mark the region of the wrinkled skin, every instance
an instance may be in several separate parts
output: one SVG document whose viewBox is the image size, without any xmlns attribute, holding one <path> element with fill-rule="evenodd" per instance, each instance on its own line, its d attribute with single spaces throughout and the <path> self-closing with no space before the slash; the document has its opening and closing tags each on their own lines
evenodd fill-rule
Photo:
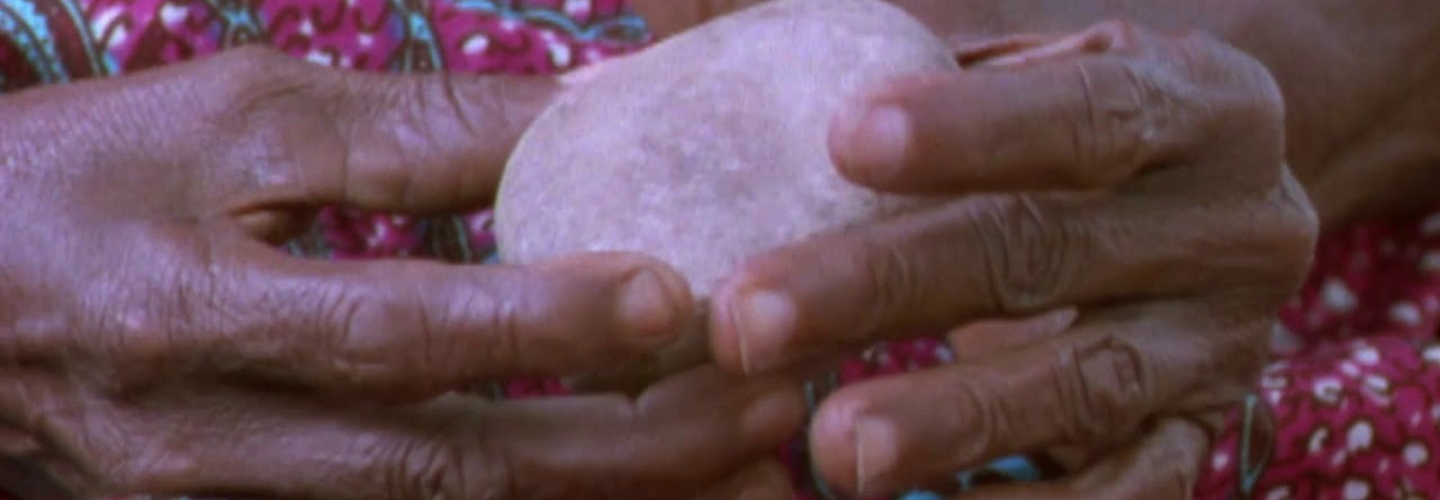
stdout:
<svg viewBox="0 0 1440 500">
<path fill-rule="evenodd" d="M 33 472 L 17 492 L 30 496 L 146 494 L 214 494 L 343 499 L 526 498 L 789 498 L 783 470 L 762 459 L 798 427 L 804 404 L 794 383 L 779 377 L 740 380 L 707 367 L 658 382 L 636 398 L 603 395 L 527 402 L 494 402 L 446 393 L 494 378 L 611 366 L 667 342 L 693 305 L 684 283 L 672 270 L 633 254 L 586 255 L 527 267 L 464 267 L 418 262 L 321 262 L 293 258 L 269 247 L 306 226 L 307 213 L 324 204 L 419 213 L 475 208 L 492 195 L 503 159 L 526 124 L 563 86 L 551 79 L 350 75 L 248 47 L 213 58 L 116 79 L 45 88 L 0 98 L 0 196 L 7 202 L 0 226 L 7 239 L 0 247 L 0 456 Z"/>
<path fill-rule="evenodd" d="M 951 207 L 817 238 L 754 258 L 733 275 L 712 299 L 711 348 L 723 366 L 756 374 L 899 334 L 959 328 L 951 338 L 963 359 L 952 366 L 856 385 L 833 395 L 819 411 L 809 443 L 823 475 L 841 489 L 868 494 L 895 492 L 1010 453 L 1048 450 L 1072 471 L 1058 481 L 984 489 L 964 499 L 1187 499 L 1221 413 L 1238 401 L 1264 363 L 1273 313 L 1305 275 L 1317 230 L 1433 204 L 1440 175 L 1440 52 L 1440 5 L 1418 1 L 1382 5 L 1328 0 L 1307 3 L 1024 0 L 894 0 L 954 42 L 969 71 L 959 76 L 917 76 L 881 86 L 834 119 L 831 152 L 842 174 L 860 184 L 897 193 L 951 194 L 960 202 Z M 640 0 L 635 5 L 667 33 L 752 1 L 683 3 Z"/>
</svg>

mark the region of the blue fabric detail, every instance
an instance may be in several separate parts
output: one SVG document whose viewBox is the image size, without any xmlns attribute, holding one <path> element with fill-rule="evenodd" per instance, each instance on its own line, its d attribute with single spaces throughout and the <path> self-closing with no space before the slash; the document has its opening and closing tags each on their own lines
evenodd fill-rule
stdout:
<svg viewBox="0 0 1440 500">
<path fill-rule="evenodd" d="M 628 13 L 596 23 L 588 25 L 582 25 L 571 17 L 547 8 L 515 6 L 512 1 L 478 0 L 456 0 L 453 5 L 458 9 L 488 13 L 503 19 L 513 20 L 524 23 L 556 28 L 581 41 L 590 42 L 606 38 L 609 33 L 618 33 L 620 41 L 639 41 L 645 39 L 649 32 L 648 26 L 641 17 Z"/>
<path fill-rule="evenodd" d="M 45 18 L 36 9 L 33 0 L 0 0 L 0 33 L 8 34 L 30 64 L 36 69 L 41 83 L 50 84 L 69 81 L 69 76 L 56 51 L 55 41 Z"/>
</svg>

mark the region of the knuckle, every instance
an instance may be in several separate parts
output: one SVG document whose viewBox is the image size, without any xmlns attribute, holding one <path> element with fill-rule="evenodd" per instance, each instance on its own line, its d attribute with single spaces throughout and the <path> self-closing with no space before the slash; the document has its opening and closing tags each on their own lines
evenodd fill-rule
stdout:
<svg viewBox="0 0 1440 500">
<path fill-rule="evenodd" d="M 407 169 L 384 168 L 384 163 L 411 164 L 425 161 L 415 156 L 420 152 L 445 148 L 448 140 L 484 136 L 480 133 L 457 137 L 443 133 L 453 114 L 448 108 L 452 103 L 444 85 L 431 85 L 432 81 L 443 82 L 452 77 L 437 75 L 411 75 L 394 79 L 369 80 L 363 85 L 344 85 L 326 96 L 336 117 L 335 134 L 342 141 L 354 143 L 367 153 L 363 156 L 347 157 L 345 167 L 356 183 L 384 187 L 365 194 L 376 197 L 376 203 L 411 204 L 416 203 L 420 180 Z M 380 121 L 399 133 L 379 141 L 362 125 Z"/>
<path fill-rule="evenodd" d="M 92 326 L 93 331 L 107 332 L 96 339 L 96 347 L 102 356 L 118 364 L 165 362 L 170 350 L 166 342 L 168 336 L 165 332 L 171 328 L 161 322 L 162 315 L 157 313 L 150 307 L 138 306 L 122 303 L 108 307 L 95 309 L 89 322 Z"/>
<path fill-rule="evenodd" d="M 1224 126 L 1242 125 L 1239 130 L 1250 137 L 1257 146 L 1269 154 L 1262 157 L 1268 166 L 1277 167 L 1283 162 L 1286 131 L 1286 102 L 1278 83 L 1263 64 L 1249 56 L 1237 53 L 1228 57 L 1236 61 L 1233 78 L 1236 82 L 1231 93 L 1236 95 L 1228 105 L 1230 112 L 1216 122 L 1223 122 Z"/>
<path fill-rule="evenodd" d="M 1031 197 L 1005 195 L 972 215 L 971 233 L 965 238 L 977 242 L 987 275 L 985 279 L 988 295 L 994 301 L 993 311 L 1004 314 L 1024 314 L 1037 312 L 1053 305 L 1060 291 L 1069 289 L 1077 277 L 1076 263 L 1084 261 L 1083 231 L 1061 218 L 1052 216 Z"/>
<path fill-rule="evenodd" d="M 329 361 L 338 365 L 333 367 L 338 373 L 348 373 L 354 370 L 352 359 L 353 354 L 351 350 L 357 343 L 354 339 L 359 335 L 356 331 L 363 316 L 362 310 L 366 307 L 363 300 L 350 294 L 338 294 L 323 300 L 320 306 L 319 324 L 313 326 L 312 331 L 319 332 L 323 343 L 323 353 L 328 354 Z"/>
<path fill-rule="evenodd" d="M 1187 75 L 1201 82 L 1218 85 L 1229 85 L 1252 93 L 1258 98 L 1251 104 L 1254 111 L 1267 112 L 1273 116 L 1284 109 L 1283 93 L 1266 65 L 1257 58 L 1203 30 L 1190 30 L 1178 38 L 1178 47 L 1186 57 L 1177 61 L 1186 64 Z"/>
<path fill-rule="evenodd" d="M 497 125 L 507 130 L 526 122 L 522 120 L 517 110 L 518 104 L 502 93 L 489 91 L 477 92 L 460 79 L 465 77 L 448 74 L 441 74 L 427 81 L 432 82 L 430 92 L 439 93 L 439 98 L 426 101 L 443 103 L 443 109 L 430 113 L 426 116 L 437 116 L 454 117 L 456 123 L 461 130 L 473 136 L 482 135 L 482 130 L 488 130 Z"/>
<path fill-rule="evenodd" d="M 290 70 L 295 61 L 277 50 L 261 45 L 245 45 L 222 53 L 211 61 L 212 71 L 205 72 L 209 80 L 221 91 L 219 95 L 233 99 L 253 93 L 266 93 L 286 80 L 294 72 Z"/>
<path fill-rule="evenodd" d="M 528 351 L 523 342 L 532 338 L 525 333 L 522 319 L 526 310 L 524 294 L 517 294 L 513 296 L 487 296 L 482 299 L 476 298 L 479 304 L 469 310 L 483 312 L 482 330 L 487 339 L 485 347 L 487 363 L 493 366 L 531 366 L 530 360 L 526 358 Z"/>
<path fill-rule="evenodd" d="M 146 386 L 164 377 L 159 367 L 173 367 L 189 361 L 187 354 L 195 353 L 184 344 L 192 340 L 184 334 L 185 328 L 162 310 L 148 306 L 137 306 L 124 303 L 115 306 L 96 309 L 84 330 L 99 333 L 86 341 L 93 344 L 87 350 L 97 357 L 95 366 L 103 371 L 95 374 L 102 388 L 114 392 L 122 392 Z"/>
<path fill-rule="evenodd" d="M 501 500 L 514 498 L 517 492 L 510 459 L 507 454 L 494 449 L 477 457 L 471 457 L 473 447 L 484 440 L 456 439 L 453 432 L 440 431 L 430 436 L 403 441 L 393 450 L 387 464 L 391 470 L 385 473 L 387 497 L 396 500 L 404 500 L 421 498 L 429 500 L 466 500 L 470 499 Z"/>
<path fill-rule="evenodd" d="M 940 403 L 940 409 L 950 422 L 966 422 L 964 432 L 968 435 L 978 430 L 979 440 L 957 440 L 963 442 L 973 442 L 976 448 L 969 450 L 958 450 L 962 456 L 973 457 L 987 456 L 1004 447 L 1019 434 L 1016 425 L 1023 420 L 1023 413 L 1007 407 L 999 401 L 1005 401 L 986 389 L 992 384 L 986 384 L 977 373 L 953 385 Z M 957 428 L 946 430 L 961 431 Z"/>
<path fill-rule="evenodd" d="M 1279 182 L 1241 205 L 1238 209 L 1247 211 L 1254 223 L 1235 228 L 1234 250 L 1254 257 L 1239 262 L 1230 279 L 1220 280 L 1221 293 L 1233 293 L 1250 298 L 1263 308 L 1273 310 L 1299 290 L 1309 275 L 1321 229 L 1319 216 L 1300 183 L 1287 168 L 1281 168 Z"/>
<path fill-rule="evenodd" d="M 1083 93 L 1078 115 L 1071 118 L 1075 123 L 1074 148 L 1077 160 L 1076 168 L 1068 170 L 1072 183 L 1078 186 L 1095 188 L 1111 186 L 1125 179 L 1145 163 L 1153 160 L 1161 146 L 1164 132 L 1180 118 L 1174 96 L 1146 69 L 1129 60 L 1119 64 L 1114 71 L 1093 71 L 1084 60 L 1071 63 L 1074 77 Z"/>
<path fill-rule="evenodd" d="M 340 86 L 332 85 L 334 74 L 321 67 L 301 61 L 272 48 L 253 45 L 247 45 L 226 52 L 210 61 L 207 70 L 199 74 L 211 114 L 207 117 L 217 122 L 232 123 L 238 120 L 242 130 L 261 125 L 281 125 L 270 121 L 278 121 L 286 113 L 302 107 L 298 100 L 333 102 L 342 90 Z"/>
<path fill-rule="evenodd" d="M 279 183 L 300 182 L 302 168 L 315 166 L 298 164 L 303 160 L 298 152 L 334 150 L 339 140 L 339 128 L 345 125 L 331 117 L 345 90 L 338 82 L 339 74 L 266 47 L 244 46 L 207 61 L 204 71 L 195 72 L 183 90 L 194 106 L 186 111 L 208 126 L 198 147 L 214 151 L 215 171 L 226 173 L 227 188 L 269 186 Z M 348 157 L 341 157 L 340 162 L 349 161 Z"/>
<path fill-rule="evenodd" d="M 1053 374 L 1060 404 L 1066 423 L 1063 434 L 1066 442 L 1084 446 L 1106 446 L 1132 433 L 1145 417 L 1149 375 L 1147 364 L 1142 354 L 1136 346 L 1120 338 L 1106 337 L 1096 342 L 1063 352 Z"/>
<path fill-rule="evenodd" d="M 131 250 L 137 254 L 128 257 L 161 262 L 140 272 L 133 270 L 120 270 L 105 273 L 81 291 L 83 301 L 74 322 L 82 334 L 69 333 L 73 349 L 93 358 L 94 366 L 104 367 L 105 382 L 113 389 L 122 389 L 150 382 L 167 370 L 187 369 L 204 362 L 212 332 L 218 325 L 213 310 L 212 280 L 204 274 L 208 268 L 194 256 L 179 254 L 166 247 L 164 234 L 151 243 Z"/>
<path fill-rule="evenodd" d="M 229 88 L 240 89 L 251 87 L 271 87 L 292 80 L 300 75 L 302 70 L 308 69 L 313 66 L 291 56 L 275 48 L 261 44 L 249 44 L 225 51 L 213 60 L 215 67 L 212 74 L 221 80 L 229 82 Z"/>
<path fill-rule="evenodd" d="M 924 296 L 913 260 L 909 254 L 894 243 L 864 238 L 858 245 L 859 269 L 866 290 L 870 291 L 868 317 L 857 333 L 868 335 L 885 326 L 886 319 L 893 315 L 895 311 L 911 306 L 916 298 Z"/>
<path fill-rule="evenodd" d="M 1226 44 L 1216 41 L 1211 44 L 1220 47 L 1221 57 L 1232 62 L 1236 78 L 1254 97 L 1248 102 L 1252 115 L 1262 123 L 1272 127 L 1283 124 L 1286 116 L 1286 104 L 1283 92 L 1278 82 L 1266 65 L 1254 57 Z"/>
<path fill-rule="evenodd" d="M 323 323 L 316 328 L 324 342 L 324 359 L 331 365 L 327 371 L 349 385 L 371 385 L 384 378 L 381 367 L 407 366 L 413 363 L 422 363 L 426 360 L 414 360 L 410 350 L 397 348 L 391 340 L 400 332 L 413 332 L 419 329 L 420 341 L 424 342 L 425 334 L 423 324 L 398 300 L 352 292 L 334 294 L 322 307 L 323 312 L 320 317 Z"/>
<path fill-rule="evenodd" d="M 1172 77 L 1183 79 L 1176 87 L 1190 89 L 1188 106 L 1192 109 L 1204 109 L 1195 114 L 1208 121 L 1199 125 L 1202 131 L 1227 140 L 1250 146 L 1247 152 L 1262 165 L 1245 165 L 1247 169 L 1263 168 L 1263 172 L 1273 174 L 1284 161 L 1286 102 L 1282 89 L 1266 65 L 1252 56 L 1202 31 L 1195 31 L 1179 38 L 1170 52 L 1169 60 L 1178 73 Z"/>
<path fill-rule="evenodd" d="M 40 281 L 27 279 L 25 284 L 20 283 L 8 274 L 12 269 L 5 269 L 6 264 L 0 264 L 0 296 L 8 299 L 0 302 L 0 364 L 20 364 L 32 362 L 56 362 L 70 344 L 83 344 L 84 339 L 74 339 L 71 317 L 73 312 L 67 308 L 38 307 L 27 296 L 27 292 L 34 293 L 38 286 L 26 286 Z M 25 292 L 19 290 L 31 288 Z"/>
<path fill-rule="evenodd" d="M 1278 245 L 1277 253 L 1284 256 L 1291 265 L 1283 267 L 1285 283 L 1296 289 L 1309 274 L 1316 246 L 1320 237 L 1321 223 L 1317 210 L 1309 198 L 1299 180 L 1286 168 L 1283 172 L 1281 183 L 1275 190 L 1276 203 L 1279 207 L 1279 220 L 1272 224 L 1278 229 L 1277 237 L 1281 240 Z"/>
<path fill-rule="evenodd" d="M 109 478 L 112 485 L 124 492 L 133 494 L 170 492 L 177 490 L 174 481 L 178 478 L 190 478 L 202 475 L 206 472 L 199 461 L 190 456 L 150 446 L 142 451 L 114 462 L 118 465 L 107 470 L 105 476 Z"/>
<path fill-rule="evenodd" d="M 138 493 L 167 492 L 167 482 L 174 478 L 194 477 L 203 472 L 198 461 L 194 457 L 169 447 L 170 443 L 163 439 L 153 439 L 155 435 L 123 412 L 102 410 L 85 415 L 82 421 L 70 423 L 75 426 L 67 430 L 70 436 L 83 444 L 81 467 L 83 473 L 111 493 L 117 492 L 130 494 Z"/>
</svg>

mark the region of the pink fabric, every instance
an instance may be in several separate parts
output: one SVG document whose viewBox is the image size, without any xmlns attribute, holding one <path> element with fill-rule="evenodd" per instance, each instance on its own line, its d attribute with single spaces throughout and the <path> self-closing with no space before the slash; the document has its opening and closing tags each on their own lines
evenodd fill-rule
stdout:
<svg viewBox="0 0 1440 500">
<path fill-rule="evenodd" d="M 1378 498 L 1414 500 L 1440 498 L 1440 389 L 1440 344 L 1435 336 L 1440 319 L 1440 210 L 1416 218 L 1356 227 L 1326 238 L 1319 248 L 1313 273 L 1301 294 L 1281 314 L 1287 329 L 1276 333 L 1278 356 L 1259 384 L 1259 392 L 1273 415 L 1273 431 L 1256 433 L 1261 439 L 1250 448 L 1269 452 L 1268 468 L 1256 463 L 1255 498 L 1337 500 Z M 1221 500 L 1242 485 L 1239 437 L 1241 427 L 1232 425 L 1213 455 L 1200 498 Z"/>
<path fill-rule="evenodd" d="M 1440 391 L 1440 347 L 1435 336 L 1440 319 L 1440 211 L 1418 217 L 1355 227 L 1326 237 L 1307 287 L 1281 315 L 1286 328 L 1275 336 L 1280 352 L 1257 387 L 1254 412 L 1237 409 L 1226 432 L 1220 436 L 1196 496 L 1205 500 L 1237 498 L 1344 500 L 1372 498 L 1440 499 Z M 645 41 L 619 0 L 343 0 L 0 0 L 0 91 L 125 72 L 206 55 L 245 42 L 269 43 L 312 62 L 369 71 L 446 71 L 500 73 L 549 73 L 637 48 Z M 487 213 L 425 219 L 331 209 L 323 212 L 318 233 L 293 245 L 295 251 L 330 258 L 436 258 L 475 263 L 494 249 Z M 943 347 L 930 339 L 877 347 L 844 368 L 841 378 L 850 382 L 934 365 L 947 359 Z M 564 392 L 556 381 L 515 381 L 506 388 L 510 396 L 523 397 Z M 793 462 L 798 483 L 811 495 L 799 446 L 780 451 Z"/>
</svg>

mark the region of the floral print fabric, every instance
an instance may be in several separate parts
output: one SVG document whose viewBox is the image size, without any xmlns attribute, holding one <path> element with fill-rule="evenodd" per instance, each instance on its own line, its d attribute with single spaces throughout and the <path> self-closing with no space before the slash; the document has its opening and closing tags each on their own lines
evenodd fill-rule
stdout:
<svg viewBox="0 0 1440 500">
<path fill-rule="evenodd" d="M 1307 287 L 1283 310 L 1275 335 L 1276 355 L 1248 403 L 1236 409 L 1215 447 L 1196 492 L 1196 499 L 1335 500 L 1440 498 L 1440 340 L 1440 212 L 1355 227 L 1325 237 Z M 622 0 L 0 0 L 0 92 L 114 75 L 203 56 L 245 43 L 265 43 L 313 63 L 365 71 L 402 72 L 441 71 L 526 74 L 558 72 L 642 47 L 648 41 L 643 21 L 627 12 Z M 488 212 L 429 218 L 364 213 L 332 208 L 321 213 L 316 232 L 289 245 L 295 253 L 333 259 L 426 258 L 460 262 L 484 262 L 495 250 Z M 944 345 L 929 339 L 875 346 L 834 376 L 835 385 L 946 363 L 951 358 Z M 780 453 L 792 464 L 802 499 L 825 497 L 824 487 L 809 476 L 801 438 Z M 522 379 L 493 388 L 509 398 L 564 393 L 557 381 Z M 999 468 L 961 476 L 965 481 L 1028 473 L 1025 469 Z"/>
</svg>

